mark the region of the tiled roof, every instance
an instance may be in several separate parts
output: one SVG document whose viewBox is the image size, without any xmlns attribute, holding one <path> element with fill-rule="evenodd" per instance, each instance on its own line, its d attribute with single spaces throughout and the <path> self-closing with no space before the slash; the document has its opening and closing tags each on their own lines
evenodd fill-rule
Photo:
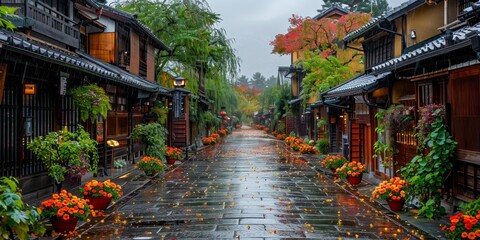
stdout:
<svg viewBox="0 0 480 240">
<path fill-rule="evenodd" d="M 387 77 L 392 73 L 390 72 L 380 74 L 376 75 L 370 74 L 361 74 L 348 81 L 329 90 L 320 95 L 327 97 L 336 96 L 348 96 L 360 94 L 369 89 L 377 85 L 379 80 Z"/>
<path fill-rule="evenodd" d="M 346 35 L 343 40 L 344 42 L 348 42 L 360 37 L 362 35 L 376 26 L 385 20 L 390 21 L 396 18 L 398 14 L 402 12 L 415 7 L 421 5 L 426 1 L 423 0 L 410 0 L 406 2 L 405 2 L 398 6 L 386 12 L 379 16 L 374 18 L 369 22 L 363 26 L 358 29 L 351 32 Z"/>
<path fill-rule="evenodd" d="M 350 11 L 341 7 L 337 6 L 332 6 L 328 8 L 324 10 L 323 10 L 318 14 L 314 17 L 311 19 L 318 20 L 324 17 L 329 13 L 336 10 L 340 11 L 346 14 L 350 13 Z"/>
<path fill-rule="evenodd" d="M 162 50 L 169 51 L 171 51 L 169 47 L 168 47 L 152 32 L 150 28 L 149 28 L 144 24 L 139 21 L 134 14 L 114 8 L 104 4 L 96 3 L 99 5 L 103 7 L 105 11 L 111 12 L 111 13 L 119 15 L 128 19 L 135 25 L 137 26 L 150 37 L 153 41 L 159 45 Z"/>
<path fill-rule="evenodd" d="M 480 1 L 478 1 L 474 3 L 470 6 L 464 9 L 458 17 L 458 19 L 463 21 L 468 19 L 469 18 L 473 17 L 478 16 L 478 12 L 480 11 Z"/>
<path fill-rule="evenodd" d="M 127 72 L 121 69 L 115 69 L 115 67 L 109 64 L 102 62 L 101 64 L 97 61 L 92 61 L 84 56 L 82 57 L 78 54 L 76 54 L 49 47 L 47 45 L 27 40 L 22 36 L 18 34 L 3 30 L 0 30 L 0 43 L 3 48 L 18 52 L 27 55 L 34 57 L 46 58 L 50 61 L 54 62 L 58 64 L 73 68 L 123 84 L 147 91 L 151 92 L 155 92 L 159 91 L 160 87 L 158 84 L 147 81 L 139 77 L 134 76 Z"/>
<path fill-rule="evenodd" d="M 394 67 L 399 67 L 408 64 L 409 60 L 413 60 L 424 54 L 431 52 L 440 51 L 447 46 L 446 36 L 444 35 L 436 39 L 429 42 L 425 43 L 420 47 L 416 49 L 403 54 L 398 57 L 373 67 L 371 71 L 379 71 L 387 69 Z M 475 24 L 477 25 L 471 26 L 466 26 L 457 30 L 453 32 L 453 39 L 455 45 L 466 40 L 475 35 L 480 36 L 480 23 Z"/>
</svg>

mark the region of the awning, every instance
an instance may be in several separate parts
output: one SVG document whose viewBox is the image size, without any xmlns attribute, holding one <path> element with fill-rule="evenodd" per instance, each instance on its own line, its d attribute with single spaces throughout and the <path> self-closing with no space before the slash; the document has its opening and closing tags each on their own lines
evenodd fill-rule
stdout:
<svg viewBox="0 0 480 240">
<path fill-rule="evenodd" d="M 332 98 L 339 97 L 360 95 L 364 93 L 375 89 L 382 85 L 392 72 L 387 72 L 376 75 L 372 74 L 362 74 L 350 80 L 327 91 L 321 94 L 322 98 Z"/>
<path fill-rule="evenodd" d="M 376 66 L 372 67 L 372 71 L 387 71 L 396 69 L 419 61 L 451 52 L 471 45 L 471 38 L 480 36 L 480 22 L 472 26 L 466 26 L 456 30 L 453 32 L 450 40 L 447 39 L 446 33 L 433 40 L 420 44 L 417 48 L 410 50 L 398 57 L 385 62 Z"/>
<path fill-rule="evenodd" d="M 409 0 L 394 8 L 377 17 L 372 19 L 372 20 L 356 30 L 349 33 L 344 37 L 343 42 L 349 42 L 361 37 L 367 32 L 373 29 L 383 22 L 386 21 L 392 21 L 399 17 L 405 13 L 421 5 L 425 4 L 425 0 Z"/>
<path fill-rule="evenodd" d="M 291 100 L 287 103 L 290 105 L 295 105 L 299 103 L 302 99 L 301 98 L 298 98 Z"/>
</svg>

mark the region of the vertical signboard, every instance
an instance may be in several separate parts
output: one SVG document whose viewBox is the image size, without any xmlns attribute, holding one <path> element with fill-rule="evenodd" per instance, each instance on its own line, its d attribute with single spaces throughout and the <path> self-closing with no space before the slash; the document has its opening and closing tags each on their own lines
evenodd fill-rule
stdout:
<svg viewBox="0 0 480 240">
<path fill-rule="evenodd" d="M 69 76 L 69 74 L 68 73 L 60 72 L 60 84 L 59 95 L 63 96 L 66 95 L 67 89 L 67 80 Z"/>
<path fill-rule="evenodd" d="M 181 92 L 179 91 L 174 91 L 173 94 L 173 108 L 174 118 L 179 118 L 182 116 L 183 110 L 183 97 Z"/>
</svg>

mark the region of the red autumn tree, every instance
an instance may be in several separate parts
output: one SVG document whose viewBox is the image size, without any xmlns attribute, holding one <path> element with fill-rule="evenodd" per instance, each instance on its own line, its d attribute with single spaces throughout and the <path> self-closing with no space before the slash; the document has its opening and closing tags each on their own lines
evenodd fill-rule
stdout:
<svg viewBox="0 0 480 240">
<path fill-rule="evenodd" d="M 361 13 L 351 13 L 338 18 L 340 19 L 327 18 L 323 18 L 319 20 L 308 18 L 303 18 L 297 15 L 293 15 L 289 20 L 290 26 L 286 34 L 280 34 L 276 35 L 275 40 L 270 43 L 273 47 L 272 53 L 276 53 L 281 55 L 288 54 L 304 50 L 309 50 L 317 53 L 324 57 L 333 55 L 339 50 L 336 42 L 341 41 L 346 34 L 359 28 L 367 23 L 371 18 L 369 14 Z"/>
</svg>

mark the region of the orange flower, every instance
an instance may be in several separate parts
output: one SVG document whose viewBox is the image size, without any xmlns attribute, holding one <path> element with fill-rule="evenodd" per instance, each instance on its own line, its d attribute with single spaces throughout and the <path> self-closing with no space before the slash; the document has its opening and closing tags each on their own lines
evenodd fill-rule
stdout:
<svg viewBox="0 0 480 240">
<path fill-rule="evenodd" d="M 380 183 L 375 189 L 372 193 L 372 196 L 376 198 L 380 198 L 384 200 L 390 200 L 388 199 L 396 200 L 400 200 L 406 198 L 407 193 L 403 190 L 407 185 L 408 183 L 406 181 L 402 180 L 398 177 L 395 177 L 388 180 L 386 180 Z M 392 197 L 395 196 L 395 199 Z"/>
<path fill-rule="evenodd" d="M 60 194 L 53 194 L 51 199 L 46 201 L 42 202 L 40 207 L 42 210 L 41 215 L 45 217 L 61 217 L 66 220 L 67 220 L 74 216 L 80 219 L 85 220 L 90 213 L 90 209 L 86 206 L 82 206 L 86 201 L 77 197 L 66 191 L 67 190 L 62 190 Z M 78 209 L 82 209 L 84 211 L 81 213 L 79 213 Z"/>
<path fill-rule="evenodd" d="M 469 232 L 468 234 L 468 238 L 473 240 L 474 238 L 475 240 L 476 236 L 475 232 Z"/>
<path fill-rule="evenodd" d="M 92 197 L 109 196 L 115 200 L 122 196 L 122 188 L 121 186 L 116 184 L 110 180 L 107 180 L 103 182 L 98 182 L 97 180 L 93 180 L 88 182 L 86 182 L 84 187 L 80 189 L 80 192 L 85 196 L 94 196 Z M 153 159 L 149 157 L 142 159 L 142 161 L 145 159 L 153 160 Z M 158 161 L 160 160 L 156 159 L 154 160 Z"/>
</svg>

